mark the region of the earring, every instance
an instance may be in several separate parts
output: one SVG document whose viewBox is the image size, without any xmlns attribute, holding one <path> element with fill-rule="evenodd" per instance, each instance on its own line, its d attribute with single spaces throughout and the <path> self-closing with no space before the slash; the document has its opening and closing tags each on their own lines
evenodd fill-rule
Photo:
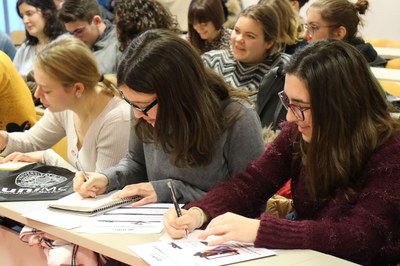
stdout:
<svg viewBox="0 0 400 266">
<path fill-rule="evenodd" d="M 82 95 L 82 94 L 77 92 L 76 95 L 77 98 L 79 99 Z"/>
</svg>

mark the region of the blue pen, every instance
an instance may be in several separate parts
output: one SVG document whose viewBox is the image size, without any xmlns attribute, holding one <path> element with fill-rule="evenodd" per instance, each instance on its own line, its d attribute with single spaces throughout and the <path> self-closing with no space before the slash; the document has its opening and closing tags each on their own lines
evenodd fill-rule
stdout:
<svg viewBox="0 0 400 266">
<path fill-rule="evenodd" d="M 182 215 L 182 213 L 178 203 L 176 197 L 175 191 L 171 181 L 168 181 L 167 185 L 168 185 L 169 190 L 170 190 L 173 203 L 178 217 L 181 217 Z M 189 237 L 188 236 L 188 231 L 189 230 L 185 229 L 185 238 Z"/>
</svg>

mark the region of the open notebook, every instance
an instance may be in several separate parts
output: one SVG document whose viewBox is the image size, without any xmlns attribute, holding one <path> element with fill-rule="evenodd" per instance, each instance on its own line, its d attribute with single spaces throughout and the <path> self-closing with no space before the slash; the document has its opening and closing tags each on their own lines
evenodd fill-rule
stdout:
<svg viewBox="0 0 400 266">
<path fill-rule="evenodd" d="M 112 195 L 119 191 L 113 191 L 109 193 L 97 196 L 96 198 L 83 198 L 76 192 L 60 199 L 49 203 L 48 208 L 51 210 L 63 211 L 81 215 L 92 216 L 97 215 L 110 210 L 115 209 L 124 205 L 137 201 L 141 199 L 139 196 L 120 199 L 112 199 Z"/>
</svg>

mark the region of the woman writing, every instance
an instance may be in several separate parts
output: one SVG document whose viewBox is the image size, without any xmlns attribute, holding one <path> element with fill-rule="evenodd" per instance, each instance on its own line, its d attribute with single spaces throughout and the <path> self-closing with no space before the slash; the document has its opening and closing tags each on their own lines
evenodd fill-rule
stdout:
<svg viewBox="0 0 400 266">
<path fill-rule="evenodd" d="M 328 40 L 317 42 L 296 53 L 286 71 L 285 88 L 280 94 L 283 105 L 288 108 L 287 121 L 280 134 L 269 147 L 263 156 L 248 166 L 247 170 L 213 189 L 202 199 L 187 205 L 182 217 L 178 218 L 172 209 L 165 216 L 165 229 L 173 237 L 178 238 L 184 236 L 184 229 L 191 231 L 210 222 L 201 237 L 205 238 L 210 235 L 220 236 L 211 245 L 219 244 L 229 240 L 252 242 L 258 247 L 282 249 L 313 249 L 365 265 L 395 265 L 400 262 L 400 212 L 400 178 L 399 155 L 400 143 L 400 122 L 390 117 L 388 106 L 368 68 L 366 60 L 356 48 L 342 41 Z M 291 221 L 260 212 L 262 205 L 291 177 L 294 207 L 296 211 L 295 220 Z"/>
<path fill-rule="evenodd" d="M 91 51 L 79 40 L 72 38 L 66 38 L 51 43 L 37 55 L 35 66 L 35 79 L 38 85 L 35 95 L 47 109 L 41 119 L 28 131 L 17 133 L 8 133 L 0 130 L 0 147 L 2 156 L 8 155 L 4 160 L 36 162 L 63 167 L 76 171 L 76 159 L 71 152 L 78 154 L 84 168 L 88 171 L 99 171 L 113 165 L 126 154 L 129 135 L 130 113 L 129 109 L 120 98 L 116 87 L 110 80 L 101 76 Z M 67 137 L 68 162 L 50 148 L 65 136 Z"/>
<path fill-rule="evenodd" d="M 257 115 L 240 91 L 229 88 L 224 81 L 210 70 L 206 70 L 198 54 L 190 44 L 177 35 L 166 30 L 157 29 L 147 31 L 135 39 L 128 47 L 119 66 L 117 77 L 122 97 L 132 108 L 134 115 L 138 120 L 136 125 L 132 126 L 128 154 L 115 166 L 98 173 L 89 173 L 89 180 L 85 182 L 84 177 L 78 171 L 74 182 L 75 188 L 81 195 L 93 197 L 97 194 L 116 189 L 123 189 L 118 196 L 122 197 L 139 195 L 144 197 L 137 205 L 155 202 L 171 202 L 171 197 L 166 182 L 171 181 L 176 189 L 179 202 L 186 203 L 200 198 L 215 184 L 243 170 L 248 163 L 258 157 L 264 151 L 261 133 L 261 127 Z"/>
</svg>

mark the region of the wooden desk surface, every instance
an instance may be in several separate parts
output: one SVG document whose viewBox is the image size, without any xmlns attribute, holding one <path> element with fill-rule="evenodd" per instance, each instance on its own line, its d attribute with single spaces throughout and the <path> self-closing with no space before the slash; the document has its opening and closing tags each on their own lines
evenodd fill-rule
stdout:
<svg viewBox="0 0 400 266">
<path fill-rule="evenodd" d="M 25 218 L 21 214 L 43 208 L 48 205 L 46 201 L 39 201 L 35 202 L 0 202 L 0 215 L 5 216 L 19 222 L 38 229 L 63 239 L 90 249 L 128 264 L 138 266 L 149 265 L 127 248 L 129 246 L 144 243 L 156 241 L 160 238 L 161 234 L 146 234 L 142 235 L 136 234 L 93 234 L 77 233 L 76 230 L 67 230 L 62 228 L 56 227 Z M 317 266 L 322 265 L 327 266 L 358 265 L 326 254 L 311 250 L 278 250 L 276 256 L 236 264 L 234 265 L 253 266 L 262 266 L 267 264 L 273 266 L 291 265 L 310 266 Z"/>
<path fill-rule="evenodd" d="M 393 69 L 376 67 L 372 67 L 370 68 L 372 72 L 378 80 L 383 80 L 400 82 L 400 69 Z"/>
<path fill-rule="evenodd" d="M 377 51 L 378 55 L 382 57 L 382 58 L 389 59 L 400 58 L 400 48 L 396 48 L 380 47 L 375 47 L 373 48 Z"/>
</svg>

